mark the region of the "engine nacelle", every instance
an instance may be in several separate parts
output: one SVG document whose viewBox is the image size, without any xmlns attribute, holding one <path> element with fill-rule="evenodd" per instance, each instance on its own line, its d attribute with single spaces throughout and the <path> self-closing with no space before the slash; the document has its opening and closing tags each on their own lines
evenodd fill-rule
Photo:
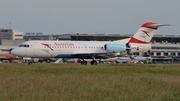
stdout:
<svg viewBox="0 0 180 101">
<path fill-rule="evenodd" d="M 123 52 L 127 50 L 127 46 L 124 44 L 119 44 L 111 43 L 107 43 L 109 44 L 105 44 L 104 49 L 108 52 L 115 52 L 113 53 L 119 52 Z"/>
</svg>

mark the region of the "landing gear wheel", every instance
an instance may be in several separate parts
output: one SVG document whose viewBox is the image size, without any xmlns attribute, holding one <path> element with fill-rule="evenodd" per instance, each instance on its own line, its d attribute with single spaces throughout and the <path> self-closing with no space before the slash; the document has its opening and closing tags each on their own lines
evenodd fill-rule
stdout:
<svg viewBox="0 0 180 101">
<path fill-rule="evenodd" d="M 87 61 L 81 61 L 81 65 L 87 65 Z"/>
<path fill-rule="evenodd" d="M 91 61 L 91 65 L 97 65 L 97 61 Z"/>
<path fill-rule="evenodd" d="M 31 60 L 30 62 L 29 60 L 28 65 L 32 64 Z"/>
</svg>

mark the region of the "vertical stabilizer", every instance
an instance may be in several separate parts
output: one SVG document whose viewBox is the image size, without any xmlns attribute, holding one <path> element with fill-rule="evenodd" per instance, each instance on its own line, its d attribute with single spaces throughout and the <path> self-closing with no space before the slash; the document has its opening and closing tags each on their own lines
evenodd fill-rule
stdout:
<svg viewBox="0 0 180 101">
<path fill-rule="evenodd" d="M 158 28 L 158 27 L 163 26 L 169 26 L 169 24 L 166 24 L 162 25 L 164 24 L 159 24 L 155 22 L 147 22 L 143 24 L 140 28 L 134 35 L 134 37 L 133 35 L 129 41 L 129 43 L 134 43 L 145 44 L 149 44 L 151 40 Z"/>
</svg>

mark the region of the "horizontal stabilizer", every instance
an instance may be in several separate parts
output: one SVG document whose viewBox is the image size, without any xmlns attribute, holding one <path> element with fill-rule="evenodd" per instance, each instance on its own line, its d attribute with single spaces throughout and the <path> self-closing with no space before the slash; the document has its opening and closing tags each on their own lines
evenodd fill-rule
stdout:
<svg viewBox="0 0 180 101">
<path fill-rule="evenodd" d="M 164 26 L 172 26 L 169 24 L 159 24 L 155 22 L 147 22 L 143 24 L 140 28 L 135 34 L 136 35 L 133 35 L 129 41 L 129 43 L 144 44 L 149 44 L 156 31 L 157 31 L 159 27 Z"/>
<path fill-rule="evenodd" d="M 172 26 L 169 24 L 153 24 L 146 27 L 151 28 L 157 28 L 163 26 Z"/>
</svg>

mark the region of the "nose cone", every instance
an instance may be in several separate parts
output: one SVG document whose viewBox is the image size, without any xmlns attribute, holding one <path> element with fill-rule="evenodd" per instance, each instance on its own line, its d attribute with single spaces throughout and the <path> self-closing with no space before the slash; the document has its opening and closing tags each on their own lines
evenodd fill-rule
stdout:
<svg viewBox="0 0 180 101">
<path fill-rule="evenodd" d="M 11 50 L 10 53 L 17 56 L 20 56 L 20 51 L 16 48 L 15 48 Z"/>
</svg>

